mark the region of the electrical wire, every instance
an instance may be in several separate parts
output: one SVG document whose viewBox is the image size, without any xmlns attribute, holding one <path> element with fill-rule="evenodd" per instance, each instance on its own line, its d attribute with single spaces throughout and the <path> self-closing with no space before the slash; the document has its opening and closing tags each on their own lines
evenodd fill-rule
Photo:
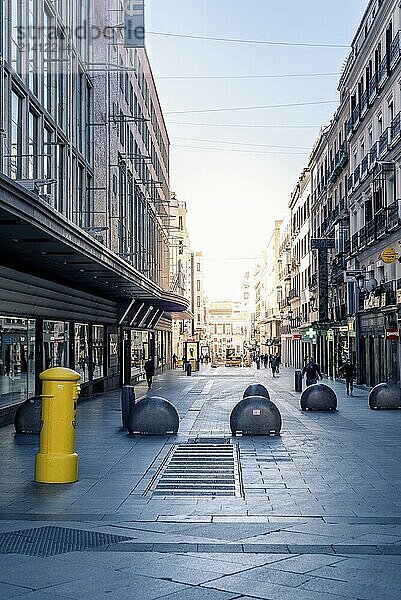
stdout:
<svg viewBox="0 0 401 600">
<path fill-rule="evenodd" d="M 297 42 L 271 41 L 272 40 L 260 40 L 246 39 L 230 38 L 209 36 L 205 36 L 185 34 L 177 34 L 165 32 L 157 32 L 149 31 L 148 33 L 155 36 L 170 37 L 188 39 L 192 39 L 223 42 L 249 44 L 253 44 L 277 46 L 302 47 L 310 47 L 319 48 L 323 47 L 328 48 L 342 48 L 349 49 L 350 45 L 319 43 Z"/>
<path fill-rule="evenodd" d="M 168 121 L 169 125 L 197 126 L 216 127 L 243 128 L 263 128 L 286 129 L 317 129 L 321 127 L 321 125 L 267 125 L 245 124 L 241 124 L 207 123 L 182 122 L 172 121 Z"/>
<path fill-rule="evenodd" d="M 333 72 L 331 73 L 319 73 L 297 74 L 282 74 L 260 75 L 226 75 L 222 76 L 216 75 L 194 75 L 160 76 L 156 76 L 157 79 L 162 80 L 208 80 L 206 79 L 215 80 L 256 79 L 269 79 L 292 78 L 324 77 L 327 76 L 339 76 L 340 72 Z"/>
<path fill-rule="evenodd" d="M 211 143 L 215 143 L 233 145 L 248 146 L 263 147 L 275 149 L 291 149 L 306 150 L 310 149 L 310 146 L 305 147 L 295 146 L 270 145 L 269 144 L 257 143 L 234 142 L 228 141 L 213 140 L 198 138 L 191 138 L 176 136 L 172 136 L 171 139 L 200 142 Z"/>
<path fill-rule="evenodd" d="M 292 155 L 305 156 L 305 152 L 279 152 L 256 150 L 248 150 L 236 149 L 222 148 L 204 147 L 188 145 L 174 144 L 172 148 L 185 148 L 199 150 L 215 151 L 230 152 L 240 153 L 259 154 L 263 154 L 278 155 L 283 156 Z"/>
<path fill-rule="evenodd" d="M 297 103 L 280 104 L 272 105 L 253 106 L 237 107 L 216 108 L 204 109 L 195 109 L 179 111 L 168 111 L 163 114 L 167 115 L 172 114 L 183 114 L 198 113 L 219 112 L 223 112 L 238 111 L 247 110 L 245 111 L 254 110 L 276 108 L 296 107 L 301 106 L 308 106 L 334 103 L 338 104 L 338 100 L 329 100 L 327 101 L 320 101 Z"/>
</svg>

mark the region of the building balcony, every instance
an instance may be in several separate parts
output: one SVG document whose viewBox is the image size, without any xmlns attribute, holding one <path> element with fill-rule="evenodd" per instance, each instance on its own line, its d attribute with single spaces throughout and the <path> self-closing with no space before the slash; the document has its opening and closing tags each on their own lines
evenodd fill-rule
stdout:
<svg viewBox="0 0 401 600">
<path fill-rule="evenodd" d="M 309 289 L 312 290 L 316 288 L 317 288 L 318 280 L 318 278 L 317 273 L 314 273 L 309 279 Z"/>
<path fill-rule="evenodd" d="M 353 187 L 353 176 L 351 173 L 348 177 L 347 182 L 347 192 L 350 193 Z"/>
<path fill-rule="evenodd" d="M 379 156 L 379 141 L 378 141 L 374 143 L 369 152 L 369 170 L 372 170 L 376 163 Z"/>
<path fill-rule="evenodd" d="M 393 70 L 401 56 L 401 46 L 400 31 L 398 31 L 391 43 L 390 46 L 390 52 L 389 50 L 390 58 L 389 56 L 390 64 L 390 68 Z"/>
<path fill-rule="evenodd" d="M 401 220 L 399 214 L 399 200 L 397 200 L 389 206 L 381 210 L 357 232 L 354 233 L 351 237 L 351 253 L 354 253 L 363 249 L 366 245 L 370 245 L 393 231 L 398 230 L 401 225 Z"/>
<path fill-rule="evenodd" d="M 368 91 L 366 88 L 361 95 L 359 102 L 359 107 L 360 117 L 362 118 L 366 113 L 369 107 L 368 100 L 368 95 L 369 97 Z"/>
<path fill-rule="evenodd" d="M 294 288 L 290 290 L 288 295 L 288 299 L 291 300 L 295 299 L 300 297 L 299 291 L 295 288 Z"/>
<path fill-rule="evenodd" d="M 349 160 L 349 155 L 343 145 L 338 151 L 335 156 L 331 164 L 331 170 L 328 175 L 328 181 L 333 184 L 337 179 L 348 162 Z"/>
<path fill-rule="evenodd" d="M 377 80 L 378 88 L 380 89 L 384 84 L 387 79 L 388 75 L 388 59 L 387 54 L 385 54 L 378 68 L 377 75 Z"/>
<path fill-rule="evenodd" d="M 390 130 L 390 141 L 392 145 L 400 136 L 401 132 L 401 112 L 399 112 L 394 118 L 391 123 Z"/>
<path fill-rule="evenodd" d="M 381 158 L 387 153 L 389 147 L 390 137 L 389 133 L 390 135 L 391 128 L 387 128 L 382 134 L 379 139 L 378 148 L 378 157 Z"/>
<path fill-rule="evenodd" d="M 373 101 L 377 94 L 377 75 L 378 74 L 374 73 L 371 78 L 369 82 L 369 86 L 368 90 L 369 96 L 369 102 Z"/>
<path fill-rule="evenodd" d="M 361 165 L 361 180 L 365 178 L 365 175 L 366 177 L 368 173 L 369 161 L 369 154 L 366 154 L 362 160 Z"/>
<path fill-rule="evenodd" d="M 353 130 L 353 120 L 352 116 L 347 120 L 346 125 L 346 132 L 347 138 L 351 137 Z"/>
<path fill-rule="evenodd" d="M 359 107 L 357 104 L 352 111 L 352 125 L 354 130 L 358 127 L 360 118 Z"/>
</svg>

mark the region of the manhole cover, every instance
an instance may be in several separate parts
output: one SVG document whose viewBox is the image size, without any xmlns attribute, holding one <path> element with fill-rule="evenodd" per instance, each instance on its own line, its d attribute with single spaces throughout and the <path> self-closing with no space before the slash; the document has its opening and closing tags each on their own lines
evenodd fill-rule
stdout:
<svg viewBox="0 0 401 600">
<path fill-rule="evenodd" d="M 145 494 L 152 493 L 153 496 L 189 496 L 193 497 L 214 496 L 242 496 L 242 489 L 237 446 L 226 443 L 210 443 L 210 438 L 207 443 L 200 442 L 175 445 L 146 490 Z"/>
<path fill-rule="evenodd" d="M 122 536 L 98 532 L 72 529 L 50 526 L 35 528 L 4 533 L 0 534 L 0 553 L 5 554 L 17 553 L 32 556 L 44 557 L 106 545 L 130 539 L 126 537 Z"/>
</svg>

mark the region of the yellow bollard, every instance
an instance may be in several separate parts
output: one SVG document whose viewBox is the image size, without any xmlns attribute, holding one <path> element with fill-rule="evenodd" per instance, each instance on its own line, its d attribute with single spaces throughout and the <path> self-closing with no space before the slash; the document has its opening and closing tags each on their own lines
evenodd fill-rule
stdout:
<svg viewBox="0 0 401 600">
<path fill-rule="evenodd" d="M 40 433 L 40 446 L 35 458 L 35 481 L 39 483 L 69 483 L 76 482 L 78 477 L 78 457 L 74 450 L 75 439 L 76 407 L 79 390 L 78 382 L 81 376 L 76 372 L 67 368 L 58 367 L 45 370 L 39 375 L 42 382 L 42 410 L 41 415 L 42 425 Z"/>
</svg>

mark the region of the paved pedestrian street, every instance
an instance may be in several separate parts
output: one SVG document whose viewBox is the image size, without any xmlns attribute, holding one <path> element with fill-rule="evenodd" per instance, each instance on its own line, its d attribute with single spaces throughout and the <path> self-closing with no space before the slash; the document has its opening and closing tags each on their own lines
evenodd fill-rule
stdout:
<svg viewBox="0 0 401 600">
<path fill-rule="evenodd" d="M 79 457 L 79 482 L 69 485 L 43 485 L 33 483 L 34 457 L 38 447 L 38 436 L 15 435 L 11 426 L 0 429 L 1 470 L 0 545 L 0 599 L 55 600 L 61 599 L 210 600 L 256 599 L 287 600 L 333 600 L 337 599 L 396 600 L 401 599 L 401 411 L 370 411 L 365 390 L 355 389 L 355 397 L 346 396 L 343 383 L 328 382 L 339 396 L 337 413 L 300 412 L 299 395 L 293 391 L 293 370 L 283 368 L 275 380 L 262 368 L 205 368 L 188 378 L 180 369 L 155 378 L 151 395 L 166 397 L 177 408 L 181 421 L 178 436 L 131 436 L 122 430 L 119 392 L 111 392 L 78 404 L 76 447 Z M 251 382 L 265 383 L 282 415 L 283 425 L 280 437 L 230 437 L 229 414 Z M 201 454 L 210 468 L 195 466 Z M 143 383 L 136 388 L 137 398 L 146 393 Z"/>
</svg>

